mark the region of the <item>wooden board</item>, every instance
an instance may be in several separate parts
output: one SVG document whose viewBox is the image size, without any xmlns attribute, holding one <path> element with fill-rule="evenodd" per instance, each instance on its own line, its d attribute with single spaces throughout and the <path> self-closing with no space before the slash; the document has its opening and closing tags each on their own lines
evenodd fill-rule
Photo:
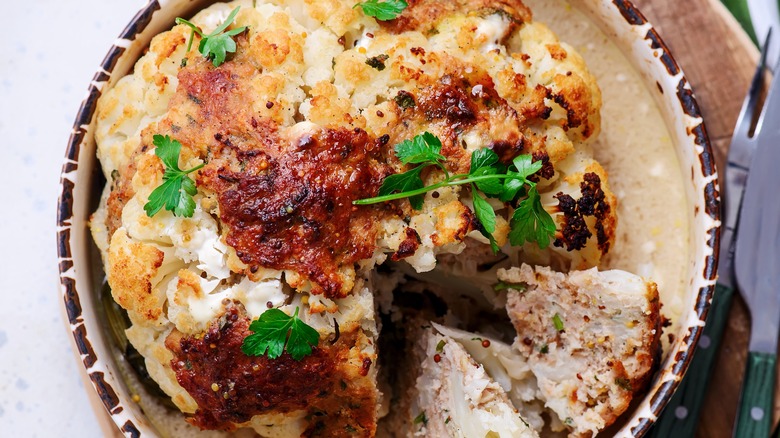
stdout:
<svg viewBox="0 0 780 438">
<path fill-rule="evenodd" d="M 740 26 L 718 0 L 692 0 L 680 1 L 658 0 L 633 0 L 637 6 L 656 27 L 684 71 L 696 94 L 715 153 L 718 167 L 722 168 L 736 121 L 759 55 L 757 50 Z M 735 296 L 706 399 L 698 426 L 697 437 L 708 438 L 730 437 L 736 414 L 746 361 L 750 322 L 745 305 L 739 296 Z M 774 412 L 775 424 L 780 414 L 780 401 L 776 395 Z"/>
<path fill-rule="evenodd" d="M 655 26 L 671 50 L 693 87 L 700 105 L 715 152 L 717 164 L 722 167 L 736 120 L 759 54 L 745 33 L 718 0 L 634 0 L 635 4 Z M 750 326 L 748 315 L 743 301 L 737 296 L 734 300 L 705 405 L 702 411 L 697 437 L 708 438 L 730 437 L 735 417 L 747 353 L 747 344 Z M 101 424 L 106 436 L 120 436 L 102 407 L 97 407 Z M 780 401 L 776 396 L 775 425 L 780 414 Z M 88 391 L 91 398 L 97 399 L 94 391 Z"/>
</svg>

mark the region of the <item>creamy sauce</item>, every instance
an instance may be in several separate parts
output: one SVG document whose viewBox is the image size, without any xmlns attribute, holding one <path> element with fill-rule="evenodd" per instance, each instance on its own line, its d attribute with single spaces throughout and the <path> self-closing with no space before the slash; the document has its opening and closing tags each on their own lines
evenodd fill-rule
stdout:
<svg viewBox="0 0 780 438">
<path fill-rule="evenodd" d="M 618 198 L 618 223 L 616 243 L 609 256 L 602 264 L 601 269 L 623 269 L 653 280 L 657 283 L 662 305 L 662 314 L 672 320 L 672 326 L 665 329 L 665 333 L 677 333 L 685 302 L 685 292 L 689 255 L 688 206 L 684 189 L 686 182 L 682 175 L 674 144 L 660 112 L 642 78 L 614 43 L 588 18 L 564 0 L 524 0 L 534 13 L 534 20 L 545 23 L 564 41 L 576 49 L 584 58 L 589 69 L 596 78 L 603 94 L 602 131 L 593 146 L 595 157 L 608 172 L 610 186 Z M 668 351 L 668 337 L 663 336 L 664 351 Z"/>
</svg>

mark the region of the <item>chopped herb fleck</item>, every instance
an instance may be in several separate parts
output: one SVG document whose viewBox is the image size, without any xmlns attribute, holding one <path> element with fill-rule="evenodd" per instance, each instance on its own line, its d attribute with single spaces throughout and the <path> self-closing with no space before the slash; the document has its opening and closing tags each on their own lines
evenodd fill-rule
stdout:
<svg viewBox="0 0 780 438">
<path fill-rule="evenodd" d="M 427 426 L 428 420 L 426 416 L 425 411 L 421 411 L 413 420 L 413 424 L 419 424 L 421 423 Z"/>
<path fill-rule="evenodd" d="M 559 314 L 555 312 L 555 314 L 552 319 L 553 319 L 553 323 L 555 328 L 558 332 L 564 331 L 564 325 L 562 320 Z"/>
<path fill-rule="evenodd" d="M 416 103 L 414 97 L 411 93 L 401 90 L 394 98 L 394 100 L 399 107 L 403 109 L 407 109 L 415 107 Z"/>
<path fill-rule="evenodd" d="M 633 391 L 633 388 L 629 378 L 619 377 L 615 379 L 615 383 L 621 388 L 627 391 Z"/>
<path fill-rule="evenodd" d="M 380 71 L 383 71 L 386 67 L 385 63 L 389 58 L 389 56 L 385 54 L 380 54 L 380 55 L 366 59 L 366 64 Z"/>
<path fill-rule="evenodd" d="M 499 291 L 504 290 L 511 289 L 515 290 L 519 292 L 525 292 L 529 286 L 525 283 L 512 283 L 500 282 L 493 286 L 494 291 Z"/>
<path fill-rule="evenodd" d="M 546 344 L 540 348 L 540 353 L 543 354 L 548 354 L 549 352 L 549 346 Z"/>
<path fill-rule="evenodd" d="M 437 345 L 436 347 L 436 351 L 437 353 L 441 353 L 446 343 L 446 341 L 444 340 L 440 340 Z"/>
</svg>

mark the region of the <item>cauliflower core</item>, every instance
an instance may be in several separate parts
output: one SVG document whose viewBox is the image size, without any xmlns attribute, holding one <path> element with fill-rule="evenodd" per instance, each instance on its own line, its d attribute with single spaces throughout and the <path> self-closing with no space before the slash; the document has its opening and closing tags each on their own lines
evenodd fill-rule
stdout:
<svg viewBox="0 0 780 438">
<path fill-rule="evenodd" d="M 345 0 L 241 0 L 205 8 L 190 20 L 208 34 L 223 22 L 233 8 L 242 6 L 232 26 L 249 28 L 235 37 L 237 50 L 218 68 L 194 49 L 187 52 L 189 28 L 181 24 L 155 37 L 133 72 L 104 93 L 98 105 L 95 136 L 107 186 L 90 226 L 102 255 L 114 299 L 126 310 L 132 323 L 127 338 L 145 358 L 149 374 L 196 426 L 207 429 L 252 428 L 262 436 L 295 435 L 374 434 L 382 395 L 376 384 L 377 328 L 371 271 L 387 259 L 407 264 L 418 273 L 435 269 L 438 255 L 457 255 L 469 246 L 487 246 L 475 220 L 469 188 L 450 187 L 426 194 L 422 211 L 413 210 L 407 200 L 371 206 L 353 206 L 354 200 L 376 196 L 384 177 L 407 169 L 395 156 L 392 146 L 427 131 L 441 138 L 447 169 L 454 173 L 468 172 L 472 152 L 490 147 L 506 164 L 519 154 L 529 154 L 544 165 L 536 177 L 545 208 L 553 215 L 557 228 L 551 248 L 511 248 L 506 242 L 513 205 L 494 203 L 498 216 L 494 238 L 511 257 L 581 268 L 596 266 L 615 238 L 616 209 L 605 171 L 592 157 L 587 143 L 599 133 L 601 93 L 580 56 L 539 23 L 519 0 L 409 1 L 409 7 L 395 20 L 379 23 Z M 290 314 L 298 307 L 303 320 L 320 332 L 320 346 L 299 364 L 286 356 L 274 361 L 237 352 L 249 322 L 274 306 Z M 204 167 L 191 175 L 198 186 L 193 217 L 176 217 L 166 210 L 148 218 L 143 208 L 151 192 L 162 183 L 163 165 L 154 153 L 154 135 L 167 135 L 182 143 L 181 168 Z M 422 174 L 429 183 L 443 178 L 439 170 Z"/>
</svg>

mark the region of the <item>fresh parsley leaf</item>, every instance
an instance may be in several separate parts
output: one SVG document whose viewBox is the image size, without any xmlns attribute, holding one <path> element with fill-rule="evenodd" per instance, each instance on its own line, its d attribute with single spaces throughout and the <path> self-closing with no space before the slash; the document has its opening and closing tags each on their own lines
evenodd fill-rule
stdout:
<svg viewBox="0 0 780 438">
<path fill-rule="evenodd" d="M 190 27 L 192 31 L 188 45 L 188 53 L 190 51 L 195 32 L 202 38 L 198 49 L 201 54 L 212 62 L 215 67 L 218 67 L 225 62 L 228 53 L 236 53 L 237 47 L 233 37 L 247 30 L 246 26 L 238 28 L 225 32 L 228 26 L 233 23 L 240 7 L 236 7 L 222 24 L 209 35 L 204 35 L 200 28 L 187 20 L 179 17 L 175 19 L 176 24 L 184 24 Z"/>
<path fill-rule="evenodd" d="M 406 172 L 388 176 L 383 182 L 379 191 L 379 196 L 383 196 L 398 192 L 403 193 L 423 188 L 424 184 L 421 177 L 421 172 L 427 166 L 419 166 Z M 414 210 L 421 210 L 423 205 L 424 199 L 424 195 L 415 195 L 408 198 Z"/>
<path fill-rule="evenodd" d="M 232 37 L 239 34 L 244 31 L 246 27 L 235 29 L 222 34 L 211 36 L 202 40 L 199 46 L 199 50 L 206 58 L 211 59 L 214 66 L 217 67 L 224 63 L 228 53 L 236 53 L 237 45 Z"/>
<path fill-rule="evenodd" d="M 527 155 L 520 155 L 514 158 L 513 163 L 520 177 L 527 181 L 529 177 L 537 172 L 542 169 L 543 163 L 540 161 L 533 161 L 532 155 L 525 154 Z"/>
<path fill-rule="evenodd" d="M 403 141 L 395 146 L 395 152 L 400 161 L 405 164 L 415 164 L 426 163 L 433 164 L 446 161 L 446 157 L 440 154 L 442 146 L 441 141 L 434 135 L 428 132 L 416 136 L 412 139 Z"/>
<path fill-rule="evenodd" d="M 408 6 L 407 2 L 403 0 L 387 0 L 383 1 L 375 0 L 366 0 L 366 1 L 356 4 L 355 7 L 360 7 L 365 15 L 373 17 L 381 21 L 388 21 L 397 18 Z"/>
<path fill-rule="evenodd" d="M 297 306 L 292 317 L 281 310 L 276 308 L 267 310 L 261 314 L 259 318 L 250 324 L 249 330 L 253 332 L 244 339 L 241 349 L 247 356 L 266 356 L 271 359 L 277 359 L 286 350 L 294 360 L 299 361 L 304 357 L 312 353 L 312 347 L 317 345 L 319 341 L 319 333 L 313 328 L 303 322 L 298 316 L 299 309 Z"/>
<path fill-rule="evenodd" d="M 502 188 L 498 196 L 499 200 L 503 202 L 510 202 L 516 199 L 528 181 L 521 177 L 519 173 L 509 171 L 507 175 L 517 176 L 514 178 L 508 178 L 504 180 Z"/>
<path fill-rule="evenodd" d="M 447 160 L 441 153 L 442 145 L 440 140 L 429 131 L 394 146 L 396 155 L 402 163 L 420 165 L 406 172 L 389 176 L 384 180 L 377 197 L 352 201 L 356 205 L 367 205 L 400 199 L 408 198 L 414 209 L 422 209 L 425 193 L 439 188 L 467 184 L 471 185 L 475 216 L 481 225 L 480 231 L 489 241 L 494 252 L 500 250 L 493 236 L 496 226 L 496 214 L 489 202 L 480 193 L 505 202 L 512 202 L 521 196 L 525 196 L 517 207 L 510 222 L 510 241 L 512 245 L 521 245 L 527 242 L 535 242 L 542 248 L 546 248 L 556 231 L 555 222 L 543 207 L 535 182 L 527 179 L 542 168 L 542 162 L 534 162 L 532 155 L 522 155 L 515 158 L 510 166 L 502 164 L 497 154 L 492 150 L 483 148 L 472 153 L 469 174 L 450 175 L 444 164 Z M 442 169 L 445 179 L 425 187 L 421 177 L 422 170 L 431 165 Z"/>
<path fill-rule="evenodd" d="M 564 325 L 562 320 L 559 314 L 555 313 L 552 319 L 553 320 L 553 324 L 556 330 L 556 331 L 560 332 L 564 330 Z"/>
<path fill-rule="evenodd" d="M 469 175 L 471 177 L 490 176 L 500 174 L 503 169 L 499 162 L 499 157 L 495 152 L 489 149 L 480 149 L 473 152 L 471 158 L 471 163 Z M 501 193 L 503 189 L 503 184 L 500 179 L 493 178 L 485 180 L 480 180 L 475 182 L 478 189 L 488 195 L 497 195 Z"/>
<path fill-rule="evenodd" d="M 474 172 L 480 169 L 492 167 L 498 163 L 499 159 L 498 155 L 494 151 L 490 149 L 482 148 L 484 149 L 479 149 L 473 152 L 471 156 L 470 170 L 470 174 L 474 174 Z"/>
<path fill-rule="evenodd" d="M 500 194 L 503 190 L 504 185 L 500 179 L 493 178 L 475 181 L 475 184 L 479 190 L 488 195 L 494 196 Z M 469 174 L 470 177 L 495 176 L 499 174 L 498 170 L 492 167 L 482 167 Z"/>
<path fill-rule="evenodd" d="M 498 252 L 499 248 L 493 234 L 496 228 L 496 214 L 492 206 L 483 198 L 478 193 L 476 187 L 472 184 L 472 195 L 475 215 L 482 225 L 480 230 L 481 234 L 489 240 L 492 249 L 494 253 Z"/>
<path fill-rule="evenodd" d="M 504 179 L 503 187 L 499 195 L 499 199 L 504 202 L 510 202 L 516 199 L 521 192 L 525 185 L 536 185 L 527 179 L 542 168 L 542 162 L 538 161 L 534 162 L 531 155 L 519 155 L 513 159 L 513 164 L 514 170 L 509 169 L 507 173 L 515 178 Z"/>
<path fill-rule="evenodd" d="M 482 225 L 485 231 L 491 234 L 495 232 L 496 224 L 496 215 L 492 206 L 483 198 L 479 195 L 475 187 L 472 187 L 472 195 L 475 215 Z"/>
<path fill-rule="evenodd" d="M 164 208 L 179 217 L 192 217 L 196 206 L 192 197 L 198 192 L 194 181 L 187 175 L 204 167 L 204 163 L 186 171 L 180 169 L 178 163 L 182 144 L 168 136 L 155 135 L 152 143 L 156 146 L 155 155 L 159 157 L 165 166 L 163 177 L 163 183 L 152 192 L 147 203 L 143 206 L 147 216 L 152 217 Z"/>
<path fill-rule="evenodd" d="M 551 216 L 543 208 L 537 188 L 534 185 L 528 192 L 528 197 L 521 202 L 515 211 L 510 222 L 511 230 L 509 234 L 510 243 L 515 246 L 523 245 L 526 242 L 536 242 L 540 248 L 544 249 L 548 247 L 551 239 L 556 230 L 555 224 Z"/>
</svg>

